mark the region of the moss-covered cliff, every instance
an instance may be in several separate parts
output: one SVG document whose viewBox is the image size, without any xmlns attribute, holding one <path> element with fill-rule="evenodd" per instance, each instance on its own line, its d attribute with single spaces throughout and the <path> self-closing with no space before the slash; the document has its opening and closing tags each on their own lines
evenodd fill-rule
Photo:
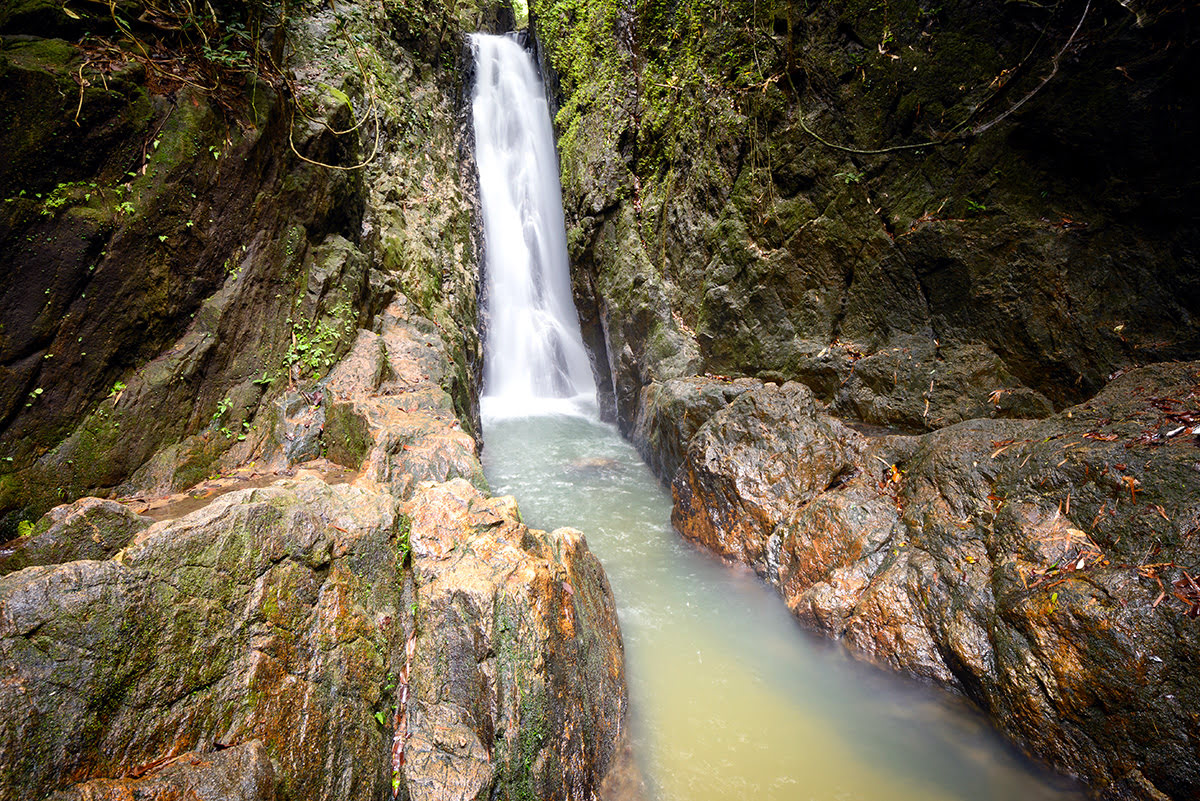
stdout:
<svg viewBox="0 0 1200 801">
<path fill-rule="evenodd" d="M 1118 369 L 1198 353 L 1197 162 L 1190 152 L 1200 124 L 1189 78 L 1196 73 L 1196 12 L 1186 4 L 922 2 L 752 3 L 637 3 L 546 0 L 532 5 L 546 60 L 558 74 L 563 177 L 579 299 L 595 313 L 594 341 L 607 345 L 622 426 L 630 430 L 642 387 L 651 381 L 695 373 L 801 380 L 846 416 L 911 429 L 934 428 L 974 416 L 1039 416 L 1093 394 Z"/>
<path fill-rule="evenodd" d="M 357 3 L 284 9 L 254 4 L 159 19 L 135 1 L 109 9 L 33 2 L 9 8 L 0 19 L 0 105 L 12 112 L 0 138 L 6 157 L 0 171 L 0 389 L 0 510 L 10 534 L 17 522 L 86 492 L 178 491 L 221 469 L 273 456 L 269 432 L 319 380 L 393 294 L 402 290 L 437 326 L 454 364 L 445 381 L 467 426 L 474 427 L 478 369 L 473 179 L 458 155 L 465 140 L 459 106 L 463 33 L 487 24 L 479 7 L 434 5 L 416 11 L 403 3 Z M 55 31 L 66 39 L 33 37 Z"/>
</svg>

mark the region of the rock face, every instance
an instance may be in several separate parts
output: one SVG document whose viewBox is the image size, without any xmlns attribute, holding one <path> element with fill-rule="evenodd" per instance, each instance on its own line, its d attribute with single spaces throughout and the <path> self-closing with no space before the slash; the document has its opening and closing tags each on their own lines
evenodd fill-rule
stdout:
<svg viewBox="0 0 1200 801">
<path fill-rule="evenodd" d="M 522 525 L 513 500 L 488 498 L 477 451 L 478 349 L 473 185 L 457 95 L 462 32 L 512 19 L 504 6 L 346 2 L 263 21 L 267 8 L 214 1 L 209 10 L 224 38 L 201 58 L 170 24 L 126 23 L 155 61 L 77 36 L 110 30 L 112 15 L 33 0 L 0 11 L 0 103 L 14 123 L 0 132 L 0 270 L 13 277 L 0 291 L 0 755 L 0 801 L 41 798 L 322 799 L 595 799 L 626 755 L 623 647 L 607 580 L 579 531 L 537 532 Z M 270 30 L 252 54 L 240 30 Z"/>
<path fill-rule="evenodd" d="M 1094 395 L 1117 369 L 1200 354 L 1196 160 L 1185 155 L 1200 132 L 1200 113 L 1189 82 L 1197 67 L 1196 8 L 1155 2 L 1123 7 L 1082 3 L 1047 8 L 966 0 L 877 4 L 850 0 L 807 6 L 786 2 L 733 2 L 717 13 L 691 2 L 663 13 L 655 9 L 563 0 L 534 0 L 532 18 L 561 95 L 558 124 L 566 211 L 581 316 L 605 351 L 599 385 L 614 388 L 618 423 L 627 434 L 635 427 L 645 386 L 703 373 L 805 383 L 839 416 L 921 432 L 977 417 L 1038 418 Z"/>
<path fill-rule="evenodd" d="M 272 801 L 276 798 L 274 769 L 265 748 L 258 740 L 213 753 L 189 752 L 170 759 L 147 775 L 119 780 L 98 780 L 86 782 L 50 796 L 51 801 L 120 801 L 124 799 L 179 799 L 183 801 Z"/>
<path fill-rule="evenodd" d="M 113 560 L 74 562 L 28 569 L 6 577 L 2 593 L 4 693 L 1 746 L 7 757 L 0 782 L 7 798 L 39 798 L 69 782 L 95 777 L 121 777 L 166 756 L 260 739 L 278 764 L 284 797 L 349 798 L 378 796 L 377 786 L 388 786 L 387 734 L 372 716 L 392 701 L 382 690 L 402 666 L 402 584 L 395 543 L 400 521 L 392 498 L 345 485 L 334 487 L 314 480 L 228 494 L 192 515 L 151 526 Z"/>
<path fill-rule="evenodd" d="M 745 562 L 775 585 L 796 616 L 875 660 L 956 688 L 980 704 L 1010 736 L 1054 765 L 1082 776 L 1102 798 L 1193 798 L 1200 792 L 1200 761 L 1191 745 L 1200 734 L 1192 709 L 1200 691 L 1191 667 L 1200 655 L 1200 584 L 1195 580 L 1200 564 L 1200 431 L 1200 362 L 1168 364 L 1130 371 L 1091 400 L 1042 421 L 975 420 L 920 436 L 865 436 L 830 418 L 803 385 L 766 386 L 745 392 L 712 416 L 691 439 L 673 484 L 676 524 L 683 533 L 730 558 Z"/>
<path fill-rule="evenodd" d="M 472 4 L 434 4 L 415 17 L 398 4 L 357 2 L 254 22 L 263 9 L 219 2 L 212 13 L 234 33 L 224 50 L 202 57 L 180 35 L 181 26 L 133 23 L 133 36 L 165 60 L 146 63 L 132 43 L 129 52 L 76 41 L 84 31 L 125 41 L 107 10 L 80 9 L 74 21 L 59 5 L 30 0 L 0 14 L 0 104 L 11 123 L 0 135 L 0 271 L 9 277 L 0 292 L 0 539 L 64 500 L 90 495 L 176 492 L 261 456 L 281 418 L 306 416 L 316 385 L 399 291 L 407 295 L 450 357 L 441 378 L 468 433 L 476 432 L 476 270 L 471 171 L 461 160 L 457 37 L 498 16 Z M 256 29 L 272 29 L 255 56 L 235 31 Z M 295 448 L 292 462 L 321 455 Z M 305 420 L 317 436 L 321 422 Z"/>
</svg>

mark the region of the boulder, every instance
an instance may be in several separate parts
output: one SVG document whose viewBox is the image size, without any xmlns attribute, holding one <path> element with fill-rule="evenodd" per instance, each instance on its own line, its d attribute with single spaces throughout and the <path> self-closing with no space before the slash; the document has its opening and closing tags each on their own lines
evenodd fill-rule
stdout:
<svg viewBox="0 0 1200 801">
<path fill-rule="evenodd" d="M 766 570 L 767 536 L 792 508 L 807 503 L 823 491 L 842 483 L 860 469 L 855 462 L 863 439 L 838 421 L 821 413 L 811 390 L 804 385 L 792 382 L 780 387 L 770 384 L 744 393 L 705 423 L 691 440 L 685 460 L 677 472 L 672 487 L 675 505 L 671 520 L 683 535 L 723 555 L 751 565 L 761 572 Z"/>
<path fill-rule="evenodd" d="M 103 499 L 86 497 L 67 505 L 56 507 L 49 512 L 34 526 L 29 534 L 4 544 L 0 551 L 0 575 L 29 566 L 51 564 L 86 559 L 101 560 L 109 558 L 127 544 L 138 532 L 151 524 L 151 519 L 134 514 L 126 505 Z"/>
<path fill-rule="evenodd" d="M 276 801 L 275 773 L 267 751 L 260 741 L 254 740 L 242 745 L 210 753 L 188 752 L 167 760 L 147 773 L 120 779 L 101 779 L 84 782 L 50 796 L 50 801 L 126 801 L 130 799 L 177 799 L 181 801 Z"/>
<path fill-rule="evenodd" d="M 426 485 L 405 508 L 410 517 L 418 607 L 405 752 L 405 785 L 412 799 L 533 798 L 594 798 L 611 767 L 617 763 L 617 747 L 626 709 L 623 656 L 614 603 L 607 579 L 581 532 L 565 528 L 548 534 L 523 527 L 512 498 L 487 499 L 462 478 L 443 484 Z"/>
<path fill-rule="evenodd" d="M 205 752 L 258 739 L 277 766 L 282 795 L 293 798 L 361 798 L 391 784 L 386 750 L 391 736 L 374 716 L 394 701 L 388 677 L 401 669 L 403 575 L 395 544 L 402 523 L 394 500 L 384 494 L 310 479 L 231 493 L 192 514 L 149 527 L 113 559 L 28 568 L 0 579 L 0 710 L 0 748 L 7 756 L 0 770 L 0 798 L 33 799 L 82 780 L 135 775 L 146 766 L 190 750 Z"/>
<path fill-rule="evenodd" d="M 688 444 L 699 428 L 714 414 L 742 393 L 760 386 L 762 382 L 750 379 L 731 381 L 696 376 L 649 383 L 643 390 L 630 438 L 654 473 L 670 483 L 683 460 Z"/>
<path fill-rule="evenodd" d="M 384 798 L 400 787 L 409 799 L 594 798 L 618 751 L 626 706 L 622 647 L 612 594 L 602 569 L 579 531 L 537 532 L 523 527 L 512 499 L 488 499 L 464 479 L 421 484 L 405 506 L 371 479 L 331 486 L 314 477 L 225 494 L 192 514 L 154 524 L 112 559 L 27 568 L 0 578 L 0 746 L 0 799 L 18 801 L 64 791 L 63 798 L 118 798 L 120 792 L 167 792 L 200 798 L 226 780 L 235 747 L 257 741 L 268 762 L 247 758 L 243 788 L 218 797 L 273 798 L 336 799 Z M 178 768 L 150 780 L 139 778 L 171 759 Z M 272 763 L 276 780 L 259 779 Z"/>
</svg>

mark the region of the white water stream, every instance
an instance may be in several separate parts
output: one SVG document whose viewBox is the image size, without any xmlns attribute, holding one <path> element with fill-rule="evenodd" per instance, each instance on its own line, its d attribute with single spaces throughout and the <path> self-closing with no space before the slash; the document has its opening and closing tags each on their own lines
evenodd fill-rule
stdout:
<svg viewBox="0 0 1200 801">
<path fill-rule="evenodd" d="M 1006 745 L 977 713 L 950 696 L 851 661 L 839 647 L 810 636 L 796 625 L 777 596 L 747 571 L 731 568 L 684 543 L 669 525 L 670 498 L 615 429 L 596 420 L 595 390 L 570 293 L 554 145 L 543 90 L 531 60 L 513 39 L 478 35 L 474 122 L 485 225 L 488 297 L 484 399 L 485 471 L 495 493 L 516 495 L 526 522 L 538 528 L 579 527 L 603 563 L 615 592 L 625 644 L 635 747 L 653 799 L 660 801 L 804 800 L 837 801 L 1060 801 L 1081 796 L 1037 771 Z"/>
<path fill-rule="evenodd" d="M 485 353 L 483 399 L 485 413 L 518 410 L 570 408 L 572 398 L 586 406 L 595 404 L 595 385 L 581 336 L 570 287 L 557 155 L 547 102 L 534 62 L 515 40 L 507 37 L 475 35 L 476 79 L 472 103 L 486 253 Z"/>
</svg>

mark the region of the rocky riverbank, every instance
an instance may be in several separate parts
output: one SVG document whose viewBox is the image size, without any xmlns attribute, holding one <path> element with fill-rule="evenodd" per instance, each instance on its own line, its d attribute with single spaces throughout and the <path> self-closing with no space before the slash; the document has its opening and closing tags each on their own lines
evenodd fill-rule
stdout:
<svg viewBox="0 0 1200 801">
<path fill-rule="evenodd" d="M 7 564 L 27 566 L 0 578 L 0 659 L 5 675 L 0 704 L 1 798 L 115 798 L 159 786 L 218 793 L 225 798 L 365 798 L 594 798 L 617 753 L 626 705 L 622 648 L 612 595 L 601 567 L 578 531 L 537 532 L 522 525 L 514 501 L 483 495 L 473 440 L 460 430 L 449 396 L 427 378 L 409 382 L 404 376 L 447 360 L 440 350 L 417 361 L 399 344 L 419 337 L 420 326 L 386 313 L 381 335 L 361 331 L 357 346 L 329 377 L 330 419 L 358 419 L 324 428 L 325 447 L 338 459 L 359 449 L 352 480 L 331 484 L 312 474 L 224 494 L 194 512 L 155 523 L 114 502 L 87 498 L 50 512 L 25 539 L 9 544 Z"/>
<path fill-rule="evenodd" d="M 686 379 L 651 386 L 637 440 L 652 462 L 673 470 L 674 522 L 683 535 L 732 560 L 746 563 L 775 587 L 798 619 L 844 642 L 865 658 L 938 682 L 970 696 L 1022 747 L 1085 780 L 1104 798 L 1191 798 L 1200 788 L 1200 763 L 1190 745 L 1200 733 L 1192 709 L 1199 689 L 1191 668 L 1200 653 L 1200 582 L 1200 438 L 1200 362 L 1162 364 L 1126 373 L 1091 400 L 1043 420 L 971 420 L 918 436 L 854 429 L 833 417 L 805 385 Z"/>
<path fill-rule="evenodd" d="M 215 2 L 193 20 L 131 1 L 99 10 L 31 0 L 0 11 L 0 103 L 11 121 L 0 134 L 0 273 L 0 507 L 0 799 L 165 797 L 251 799 L 349 799 L 596 798 L 622 758 L 626 699 L 622 646 L 608 581 L 580 532 L 529 530 L 511 499 L 489 498 L 478 459 L 478 248 L 462 76 L 471 74 L 463 33 L 500 24 L 494 7 L 352 2 L 276 16 L 264 5 Z"/>
</svg>

